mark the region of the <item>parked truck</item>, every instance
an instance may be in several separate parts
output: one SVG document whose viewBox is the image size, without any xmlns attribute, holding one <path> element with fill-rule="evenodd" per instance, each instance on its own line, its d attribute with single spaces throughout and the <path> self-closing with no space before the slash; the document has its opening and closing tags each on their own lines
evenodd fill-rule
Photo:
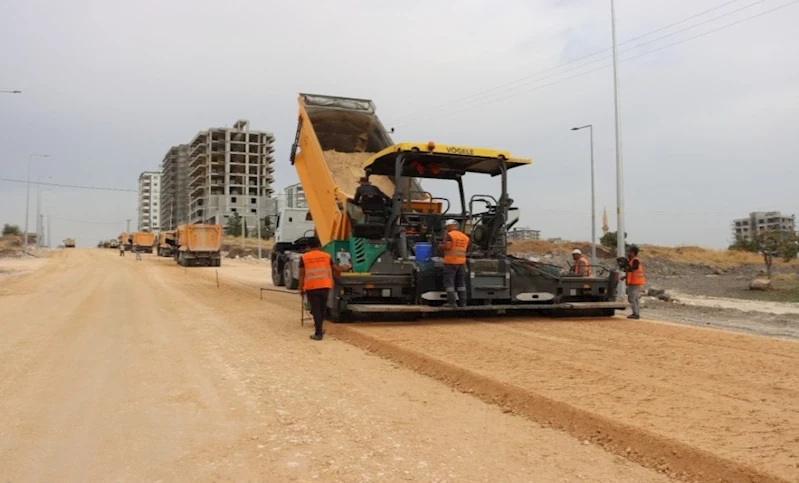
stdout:
<svg viewBox="0 0 799 483">
<path fill-rule="evenodd" d="M 112 239 L 108 241 L 108 248 L 114 249 L 118 249 L 119 245 L 119 243 L 118 239 Z"/>
<path fill-rule="evenodd" d="M 156 242 L 157 248 L 157 255 L 160 257 L 172 257 L 174 253 L 175 240 L 176 234 L 176 230 L 171 230 L 167 231 L 163 231 L 159 234 Z"/>
<path fill-rule="evenodd" d="M 182 266 L 194 266 L 201 265 L 217 267 L 221 266 L 221 251 L 223 230 L 221 225 L 189 224 L 179 226 L 177 232 L 175 250 L 173 255 L 178 264 Z"/>
<path fill-rule="evenodd" d="M 63 240 L 63 244 L 65 248 L 75 248 L 75 240 L 71 238 L 68 238 Z"/>
<path fill-rule="evenodd" d="M 137 251 L 141 253 L 152 253 L 153 247 L 155 243 L 155 234 L 148 232 L 136 232 L 131 235 L 131 245 L 136 248 Z"/>
<path fill-rule="evenodd" d="M 511 312 L 537 311 L 553 314 L 597 315 L 610 316 L 626 305 L 614 301 L 619 275 L 615 268 L 593 267 L 593 276 L 563 274 L 560 268 L 518 258 L 508 254 L 507 232 L 519 220 L 519 212 L 508 192 L 508 171 L 527 168 L 532 161 L 513 157 L 509 152 L 459 145 L 439 145 L 433 142 L 393 144 L 375 113 L 375 106 L 370 100 L 303 94 L 299 98 L 299 121 L 290 159 L 300 179 L 317 235 L 325 251 L 336 259 L 347 254 L 352 270 L 337 277 L 327 303 L 328 315 L 334 322 L 360 314 L 371 317 L 385 313 L 405 314 L 409 317 L 453 311 L 474 316 Z M 443 281 L 444 263 L 435 250 L 444 241 L 446 220 L 452 220 L 471 237 L 466 259 L 466 287 L 464 307 L 446 307 L 447 296 Z M 346 188 L 328 156 L 350 153 L 352 175 L 384 180 L 389 177 L 393 183 L 386 195 L 365 197 L 355 204 L 348 179 Z M 423 191 L 415 179 L 433 179 L 435 188 L 448 182 L 456 196 L 449 197 Z M 467 197 L 463 178 L 473 178 L 477 192 Z M 287 283 L 284 267 L 283 284 Z"/>
<path fill-rule="evenodd" d="M 119 243 L 124 249 L 126 251 L 131 251 L 132 245 L 131 246 L 132 240 L 132 234 L 127 233 L 123 232 L 118 236 Z"/>
</svg>

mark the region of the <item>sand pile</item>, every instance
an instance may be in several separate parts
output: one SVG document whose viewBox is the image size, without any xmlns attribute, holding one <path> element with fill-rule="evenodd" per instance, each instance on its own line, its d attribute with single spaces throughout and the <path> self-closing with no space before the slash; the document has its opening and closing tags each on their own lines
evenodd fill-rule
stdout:
<svg viewBox="0 0 799 483">
<path fill-rule="evenodd" d="M 348 195 L 353 196 L 359 184 L 359 179 L 365 175 L 363 167 L 365 162 L 375 153 L 344 153 L 332 151 L 324 151 L 324 156 L 333 177 L 335 183 L 339 189 Z M 394 184 L 390 179 L 384 176 L 375 175 L 370 177 L 371 183 L 380 189 L 388 196 L 393 196 L 394 192 Z"/>
</svg>

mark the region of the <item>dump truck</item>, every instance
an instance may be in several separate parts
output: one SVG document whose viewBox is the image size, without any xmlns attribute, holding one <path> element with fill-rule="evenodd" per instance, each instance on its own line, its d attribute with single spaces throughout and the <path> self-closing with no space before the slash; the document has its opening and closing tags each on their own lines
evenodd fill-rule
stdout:
<svg viewBox="0 0 799 483">
<path fill-rule="evenodd" d="M 153 247 L 155 243 L 155 234 L 148 232 L 136 232 L 131 235 L 131 243 L 132 247 L 135 247 L 138 252 L 143 253 L 152 253 Z"/>
<path fill-rule="evenodd" d="M 169 231 L 163 231 L 159 234 L 156 242 L 157 248 L 157 255 L 160 257 L 172 257 L 174 253 L 175 240 L 176 232 L 174 229 Z"/>
<path fill-rule="evenodd" d="M 221 251 L 223 231 L 222 225 L 192 224 L 178 226 L 175 242 L 174 257 L 178 264 L 182 266 L 191 266 L 204 265 L 217 267 L 221 266 Z"/>
<path fill-rule="evenodd" d="M 123 232 L 118 236 L 119 245 L 123 246 L 125 251 L 131 251 L 132 245 L 132 232 L 131 234 Z"/>
<path fill-rule="evenodd" d="M 274 245 L 270 257 L 273 285 L 278 286 L 284 286 L 288 289 L 298 289 L 299 265 L 300 256 L 308 247 L 308 243 L 314 236 L 314 225 L 310 211 L 306 208 L 295 208 L 287 207 L 279 210 L 275 224 Z"/>
<path fill-rule="evenodd" d="M 615 268 L 593 267 L 595 276 L 585 277 L 562 273 L 560 268 L 508 255 L 507 232 L 520 218 L 507 189 L 508 171 L 527 168 L 532 161 L 514 157 L 509 152 L 458 145 L 440 145 L 433 142 L 394 144 L 376 115 L 375 107 L 371 100 L 300 94 L 298 126 L 290 158 L 302 185 L 317 236 L 326 252 L 335 258 L 344 252 L 350 257 L 352 270 L 337 276 L 327 304 L 328 316 L 333 322 L 394 312 L 410 318 L 453 311 L 468 316 L 492 315 L 498 313 L 536 311 L 552 314 L 596 315 L 611 316 L 626 305 L 614 300 L 619 274 Z M 442 259 L 434 254 L 445 235 L 444 221 L 454 219 L 471 240 L 467 256 L 467 307 L 447 308 Z M 359 175 L 377 181 L 389 199 L 375 197 L 355 205 L 352 194 Z M 331 165 L 331 153 L 348 153 L 358 165 L 349 173 L 357 178 L 342 182 L 341 165 Z M 455 197 L 449 198 L 422 190 L 419 178 L 450 183 Z M 467 197 L 463 181 L 465 177 L 484 177 L 478 192 Z M 384 179 L 390 179 L 392 186 L 385 186 Z"/>
<path fill-rule="evenodd" d="M 75 240 L 71 238 L 68 238 L 63 240 L 63 246 L 66 248 L 75 248 Z"/>
</svg>

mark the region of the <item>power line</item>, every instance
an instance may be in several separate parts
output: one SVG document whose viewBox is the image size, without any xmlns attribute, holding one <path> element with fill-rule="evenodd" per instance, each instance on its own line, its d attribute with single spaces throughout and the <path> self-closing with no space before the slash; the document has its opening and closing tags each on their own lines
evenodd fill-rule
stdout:
<svg viewBox="0 0 799 483">
<path fill-rule="evenodd" d="M 131 192 L 135 193 L 138 191 L 134 189 L 129 189 L 105 187 L 85 186 L 65 184 L 42 182 L 21 180 L 4 178 L 0 178 L 0 181 L 36 185 L 60 187 L 79 189 L 122 192 Z"/>
<path fill-rule="evenodd" d="M 459 99 L 438 105 L 414 114 L 393 125 L 397 127 L 405 126 L 416 120 L 425 118 L 427 114 L 443 110 L 448 107 L 468 101 L 466 104 L 471 104 L 482 99 L 486 99 L 498 94 L 512 91 L 526 85 L 532 84 L 580 69 L 594 63 L 610 58 L 610 54 L 573 67 L 543 77 L 539 76 L 590 58 L 612 49 L 606 48 L 584 56 L 494 87 Z M 690 30 L 750 8 L 768 0 L 758 0 L 752 3 L 684 28 L 627 48 L 620 51 L 620 53 L 628 52 Z M 618 44 L 624 45 L 683 23 L 687 21 L 739 1 L 733 0 L 688 17 L 681 20 Z"/>
<path fill-rule="evenodd" d="M 85 220 L 76 220 L 64 218 L 59 217 L 51 215 L 45 215 L 54 220 L 63 221 L 73 223 L 91 224 L 104 225 L 116 225 L 125 223 L 125 221 L 123 220 L 112 222 L 91 221 Z"/>
<path fill-rule="evenodd" d="M 463 111 L 475 106 L 492 103 L 508 99 L 519 95 L 548 87 L 610 67 L 613 64 L 606 64 L 599 67 L 560 79 L 556 81 L 520 91 L 515 92 L 511 95 L 490 99 L 491 95 L 476 99 L 458 109 L 449 111 L 442 111 L 436 115 L 415 117 L 394 127 L 401 127 L 421 119 L 429 119 L 444 116 Z M 779 10 L 799 2 L 798 0 L 793 1 L 722 26 L 673 43 L 669 44 L 620 60 L 619 63 L 631 60 L 667 49 L 708 35 Z M 527 83 L 530 84 L 566 73 L 586 66 L 597 61 L 593 61 L 583 65 Z M 652 42 L 648 42 L 641 45 L 623 50 L 622 53 L 639 48 Z M 488 98 L 486 102 L 473 103 Z M 611 56 L 606 56 L 598 60 L 606 59 Z M 755 3 L 761 3 L 766 0 L 760 0 Z M 498 92 L 507 92 L 516 88 Z M 662 40 L 664 37 L 655 40 Z"/>
</svg>

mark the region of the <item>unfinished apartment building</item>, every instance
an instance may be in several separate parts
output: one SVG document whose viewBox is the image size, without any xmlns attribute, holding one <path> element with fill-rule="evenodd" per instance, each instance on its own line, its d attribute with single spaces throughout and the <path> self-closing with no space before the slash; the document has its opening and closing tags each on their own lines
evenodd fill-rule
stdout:
<svg viewBox="0 0 799 483">
<path fill-rule="evenodd" d="M 162 230 L 173 230 L 179 225 L 189 223 L 189 189 L 188 166 L 188 145 L 182 144 L 170 148 L 163 158 L 161 166 L 161 194 L 160 217 Z"/>
<path fill-rule="evenodd" d="M 160 172 L 150 171 L 140 173 L 138 184 L 138 231 L 145 232 L 157 232 L 160 228 L 159 213 L 160 187 L 159 187 L 161 176 Z"/>
<path fill-rule="evenodd" d="M 273 192 L 272 185 L 274 181 L 274 135 L 267 132 L 251 130 L 248 120 L 239 120 L 230 128 L 212 128 L 198 133 L 188 146 L 189 172 L 189 215 L 191 223 L 201 223 L 226 225 L 229 218 L 237 214 L 242 217 L 249 231 L 254 234 L 261 220 L 274 210 L 274 204 L 270 199 Z"/>
<path fill-rule="evenodd" d="M 754 240 L 757 233 L 771 231 L 792 233 L 796 231 L 795 220 L 795 215 L 784 215 L 777 211 L 772 211 L 768 212 L 751 212 L 748 218 L 735 219 L 732 223 L 733 240 Z"/>
</svg>

